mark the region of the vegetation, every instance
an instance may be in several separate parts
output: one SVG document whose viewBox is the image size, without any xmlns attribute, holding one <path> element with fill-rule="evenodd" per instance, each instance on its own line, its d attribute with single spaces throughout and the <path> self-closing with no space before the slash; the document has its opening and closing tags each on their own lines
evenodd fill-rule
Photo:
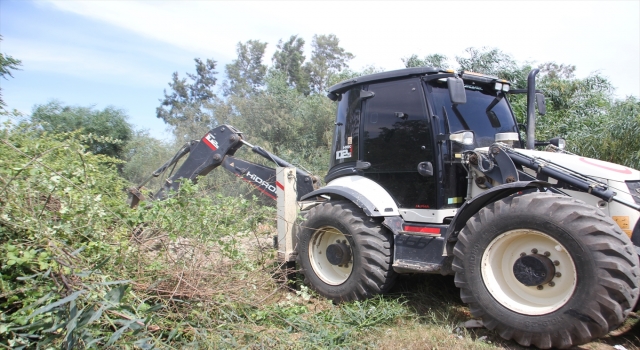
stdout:
<svg viewBox="0 0 640 350">
<path fill-rule="evenodd" d="M 132 127 L 127 121 L 127 116 L 124 111 L 113 107 L 107 107 L 101 111 L 96 110 L 92 107 L 65 106 L 59 101 L 53 100 L 46 104 L 34 106 L 31 117 L 31 121 L 41 126 L 43 130 L 55 134 L 73 132 L 79 130 L 85 135 L 89 135 L 104 139 L 104 141 L 99 141 L 95 138 L 89 137 L 84 140 L 89 151 L 94 154 L 100 154 L 121 159 L 124 158 L 125 144 L 131 140 L 133 135 Z"/>
<path fill-rule="evenodd" d="M 484 329 L 467 329 L 459 325 L 471 317 L 450 276 L 403 277 L 387 296 L 334 306 L 295 281 L 285 282 L 286 273 L 276 262 L 273 242 L 275 210 L 264 206 L 239 186 L 237 180 L 220 172 L 195 186 L 185 182 L 176 196 L 132 210 L 126 206 L 124 188 L 143 179 L 173 155 L 178 146 L 225 122 L 241 129 L 249 141 L 319 175 L 326 173 L 336 105 L 324 97 L 323 90 L 340 80 L 377 71 L 372 67 L 358 73 L 347 68 L 353 55 L 340 46 L 336 35 L 317 35 L 312 38 L 310 59 L 304 56 L 305 39 L 295 36 L 280 41 L 268 67 L 264 55 L 267 44 L 253 39 L 237 45 L 237 59 L 225 66 L 225 76 L 219 79 L 215 59 L 195 59 L 195 73 L 173 74 L 156 113 L 174 132 L 174 142 L 155 141 L 147 132 L 133 130 L 124 111 L 110 107 L 100 111 L 90 107 L 66 106 L 57 101 L 35 106 L 29 121 L 7 122 L 0 129 L 0 348 L 235 348 L 239 347 L 308 348 L 466 348 L 470 349 L 521 348 Z M 597 73 L 581 79 L 574 76 L 574 66 L 551 63 L 537 65 L 542 70 L 539 85 L 547 97 L 548 114 L 538 119 L 538 138 L 566 137 L 571 151 L 640 169 L 640 101 L 633 97 L 616 101 L 611 84 Z M 453 60 L 437 52 L 422 59 L 415 55 L 402 60 L 408 67 L 426 65 L 473 70 L 505 77 L 522 89 L 533 63 L 520 64 L 501 50 L 471 48 Z M 630 332 L 600 340 L 604 343 L 632 347 L 640 341 Z M 18 60 L 2 55 L 2 78 L 20 65 Z M 513 108 L 524 123 L 525 101 L 516 97 Z M 240 157 L 260 162 L 252 153 L 240 150 Z M 636 320 L 633 316 L 623 330 L 633 327 Z M 10 112 L 0 112 L 14 121 Z"/>
<path fill-rule="evenodd" d="M 6 76 L 13 77 L 11 70 L 18 70 L 20 65 L 21 65 L 21 61 L 10 56 L 0 52 L 0 78 L 8 79 Z M 2 89 L 0 86 L 0 111 L 3 111 L 6 105 L 3 99 L 1 93 Z M 2 41 L 2 37 L 0 34 L 0 42 Z"/>
</svg>

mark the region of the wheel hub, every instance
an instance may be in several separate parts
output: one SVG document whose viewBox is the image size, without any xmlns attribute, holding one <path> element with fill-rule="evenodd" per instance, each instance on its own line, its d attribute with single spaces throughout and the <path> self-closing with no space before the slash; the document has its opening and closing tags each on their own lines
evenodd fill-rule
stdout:
<svg viewBox="0 0 640 350">
<path fill-rule="evenodd" d="M 329 262 L 333 265 L 344 265 L 348 263 L 351 259 L 351 251 L 349 247 L 343 242 L 338 242 L 327 246 L 326 251 L 326 257 Z"/>
<path fill-rule="evenodd" d="M 554 277 L 556 273 L 554 264 L 550 259 L 543 255 L 537 254 L 531 254 L 523 256 L 516 260 L 513 266 L 513 272 L 515 277 L 518 281 L 526 286 L 539 286 L 550 282 Z"/>
</svg>

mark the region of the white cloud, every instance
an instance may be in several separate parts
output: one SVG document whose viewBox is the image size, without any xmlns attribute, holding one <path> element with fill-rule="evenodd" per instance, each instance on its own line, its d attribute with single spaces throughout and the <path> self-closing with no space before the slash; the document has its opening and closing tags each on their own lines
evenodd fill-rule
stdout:
<svg viewBox="0 0 640 350">
<path fill-rule="evenodd" d="M 344 47 L 356 55 L 352 65 L 356 69 L 369 65 L 391 69 L 402 68 L 401 58 L 414 54 L 444 53 L 451 57 L 463 54 L 464 48 L 486 46 L 499 48 L 519 60 L 552 61 L 577 65 L 579 74 L 583 76 L 597 70 L 608 76 L 626 94 L 640 95 L 640 2 L 581 2 L 469 1 L 377 2 L 373 1 L 341 2 L 302 2 L 248 1 L 232 2 L 210 1 L 164 1 L 160 2 L 138 1 L 52 1 L 55 7 L 130 30 L 140 35 L 167 43 L 198 56 L 214 57 L 221 62 L 229 62 L 235 55 L 235 46 L 238 41 L 257 39 L 268 42 L 267 59 L 271 56 L 279 39 L 298 34 L 310 43 L 313 34 L 336 34 Z"/>
<path fill-rule="evenodd" d="M 149 69 L 143 65 L 132 61 L 131 56 L 121 53 L 110 53 L 108 56 L 103 52 L 71 45 L 66 45 L 58 43 L 52 44 L 27 40 L 11 40 L 11 50 L 13 55 L 20 58 L 22 62 L 22 69 L 30 71 L 36 71 L 56 73 L 82 78 L 86 78 L 96 81 L 109 81 L 114 82 L 120 80 L 122 84 L 137 86 L 147 86 L 156 87 L 164 84 L 169 80 L 169 76 L 158 76 L 157 71 Z"/>
</svg>

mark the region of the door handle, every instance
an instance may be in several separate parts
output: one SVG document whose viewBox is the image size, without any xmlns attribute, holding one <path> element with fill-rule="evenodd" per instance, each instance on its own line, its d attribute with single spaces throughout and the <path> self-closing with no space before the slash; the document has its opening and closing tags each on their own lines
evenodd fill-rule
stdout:
<svg viewBox="0 0 640 350">
<path fill-rule="evenodd" d="M 420 164 L 419 162 L 417 169 L 419 174 L 424 177 L 433 176 L 433 166 L 431 162 L 421 162 Z"/>
</svg>

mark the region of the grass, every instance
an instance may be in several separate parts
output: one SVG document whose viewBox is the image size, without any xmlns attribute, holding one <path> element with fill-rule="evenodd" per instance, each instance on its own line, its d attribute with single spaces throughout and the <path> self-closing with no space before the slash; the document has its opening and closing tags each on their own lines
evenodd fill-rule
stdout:
<svg viewBox="0 0 640 350">
<path fill-rule="evenodd" d="M 461 301 L 452 276 L 428 275 L 401 275 L 394 288 L 386 295 L 365 301 L 336 305 L 310 292 L 305 285 L 285 283 L 275 263 L 270 237 L 275 231 L 274 227 L 262 225 L 260 235 L 251 235 L 239 244 L 247 260 L 263 261 L 262 265 L 253 265 L 252 269 L 231 267 L 213 258 L 210 267 L 218 273 L 206 283 L 201 283 L 200 294 L 193 294 L 188 284 L 177 286 L 177 279 L 171 280 L 176 294 L 187 295 L 190 301 L 169 299 L 171 313 L 164 316 L 174 324 L 181 322 L 189 326 L 184 328 L 179 344 L 211 349 L 245 347 L 251 348 L 316 349 L 334 348 L 421 349 L 525 349 L 514 342 L 505 340 L 485 328 L 464 329 L 460 324 L 472 318 L 467 306 Z M 621 328 L 605 338 L 576 348 L 581 349 L 611 349 L 615 345 L 621 345 L 628 349 L 640 349 L 640 328 L 634 313 Z M 203 275 L 203 265 L 191 265 Z M 174 269 L 174 274 L 191 275 Z"/>
<path fill-rule="evenodd" d="M 0 348 L 104 348 L 213 349 L 240 348 L 263 349 L 523 349 L 511 341 L 502 340 L 494 333 L 483 328 L 466 329 L 458 325 L 472 318 L 450 276 L 428 275 L 401 276 L 390 293 L 369 300 L 335 305 L 311 292 L 297 281 L 287 282 L 272 247 L 272 237 L 275 233 L 275 211 L 254 200 L 238 197 L 224 197 L 202 187 L 185 184 L 178 194 L 162 202 L 154 202 L 132 211 L 124 206 L 123 180 L 119 178 L 111 160 L 87 154 L 73 136 L 43 139 L 30 136 L 29 129 L 3 130 L 0 157 L 0 279 Z M 635 313 L 622 327 L 601 340 L 579 347 L 583 349 L 611 349 L 613 345 L 621 345 L 628 349 L 640 349 L 640 327 Z M 236 180 L 229 180 L 225 187 L 237 186 Z"/>
</svg>

